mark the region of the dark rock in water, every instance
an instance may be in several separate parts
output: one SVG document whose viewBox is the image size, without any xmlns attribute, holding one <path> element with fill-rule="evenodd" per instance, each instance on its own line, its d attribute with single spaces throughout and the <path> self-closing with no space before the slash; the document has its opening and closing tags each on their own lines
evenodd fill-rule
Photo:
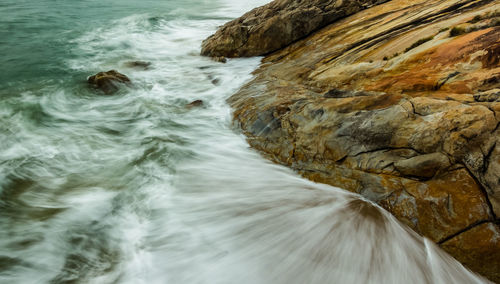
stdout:
<svg viewBox="0 0 500 284">
<path fill-rule="evenodd" d="M 349 1 L 325 0 L 298 1 L 294 0 L 276 0 L 268 4 L 252 10 L 241 17 L 226 24 L 213 35 L 203 42 L 201 54 L 206 56 L 217 57 L 245 57 L 263 55 L 273 52 L 290 44 L 335 21 L 367 8 L 388 1 L 386 0 L 353 0 Z"/>
<path fill-rule="evenodd" d="M 211 81 L 212 84 L 218 86 L 216 85 L 220 85 L 220 79 L 216 78 Z"/>
<path fill-rule="evenodd" d="M 213 60 L 217 62 L 224 63 L 228 62 L 227 61 L 226 57 L 222 56 L 215 56 L 217 57 L 212 57 L 212 61 Z"/>
<path fill-rule="evenodd" d="M 124 66 L 130 68 L 134 68 L 146 70 L 150 69 L 150 67 L 152 64 L 151 62 L 143 61 L 129 61 L 124 63 Z"/>
<path fill-rule="evenodd" d="M 207 75 L 209 76 L 207 76 L 209 80 L 210 80 L 213 85 L 219 85 L 220 83 L 220 79 L 210 74 Z"/>
<path fill-rule="evenodd" d="M 190 109 L 191 108 L 195 107 L 199 107 L 203 106 L 204 102 L 201 100 L 196 100 L 186 105 L 186 107 Z"/>
<path fill-rule="evenodd" d="M 87 79 L 88 83 L 92 85 L 96 88 L 103 91 L 106 94 L 111 94 L 119 90 L 118 84 L 123 83 L 131 83 L 130 79 L 125 75 L 118 72 L 114 70 L 111 70 L 106 72 L 100 72 L 95 75 L 91 76 Z"/>
</svg>

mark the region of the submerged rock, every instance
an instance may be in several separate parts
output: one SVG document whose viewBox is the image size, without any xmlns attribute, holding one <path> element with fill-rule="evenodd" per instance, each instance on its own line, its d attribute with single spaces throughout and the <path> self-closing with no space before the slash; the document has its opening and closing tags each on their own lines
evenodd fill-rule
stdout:
<svg viewBox="0 0 500 284">
<path fill-rule="evenodd" d="M 203 100 L 195 100 L 185 106 L 189 109 L 190 109 L 194 107 L 200 107 L 204 105 L 204 104 Z"/>
<path fill-rule="evenodd" d="M 212 84 L 217 86 L 220 85 L 220 79 L 216 78 L 212 80 L 211 81 Z"/>
<path fill-rule="evenodd" d="M 291 43 L 302 38 L 319 29 L 337 20 L 372 6 L 389 0 L 353 0 L 349 1 L 335 0 L 315 0 L 307 1 L 285 0 L 276 0 L 268 4 L 252 10 L 241 17 L 226 24 L 213 35 L 203 42 L 201 54 L 214 57 L 240 57 L 264 55 L 282 48 Z"/>
<path fill-rule="evenodd" d="M 87 82 L 96 88 L 102 91 L 106 94 L 111 94 L 119 90 L 119 83 L 131 83 L 130 79 L 125 75 L 118 72 L 114 70 L 112 70 L 105 72 L 100 72 L 95 75 L 88 77 Z"/>
<path fill-rule="evenodd" d="M 217 62 L 224 63 L 228 62 L 227 61 L 226 57 L 222 56 L 215 56 L 217 57 L 212 57 L 212 61 L 213 60 Z"/>
<path fill-rule="evenodd" d="M 130 68 L 136 68 L 146 70 L 150 69 L 150 67 L 152 64 L 151 62 L 145 61 L 129 61 L 124 63 L 124 66 Z"/>
<path fill-rule="evenodd" d="M 500 283 L 498 266 L 500 221 L 500 116 L 498 46 L 500 42 L 500 27 L 485 26 L 452 38 L 442 29 L 461 25 L 478 15 L 494 15 L 499 6 L 492 1 L 426 0 L 395 0 L 359 12 L 265 57 L 264 63 L 255 73 L 255 77 L 228 100 L 234 110 L 234 117 L 248 137 L 249 144 L 277 162 L 289 166 L 306 177 L 318 182 L 326 183 L 358 193 L 382 206 L 415 231 L 437 243 L 471 269 Z M 265 45 L 270 40 L 263 35 L 258 19 L 266 18 L 262 25 L 280 19 L 298 5 L 307 5 L 316 1 L 297 1 L 280 11 L 268 10 L 284 0 L 253 11 L 226 25 L 204 43 L 204 52 L 209 55 L 227 53 L 231 56 L 243 56 L 267 53 L 285 43 Z M 317 20 L 315 12 L 301 16 L 314 24 Z"/>
</svg>

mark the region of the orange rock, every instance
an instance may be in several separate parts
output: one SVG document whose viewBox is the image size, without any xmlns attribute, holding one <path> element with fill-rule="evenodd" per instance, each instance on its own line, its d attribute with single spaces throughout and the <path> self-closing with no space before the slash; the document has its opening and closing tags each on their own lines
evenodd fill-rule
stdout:
<svg viewBox="0 0 500 284">
<path fill-rule="evenodd" d="M 442 243 L 441 246 L 444 250 L 453 255 L 461 262 L 472 270 L 487 276 L 491 280 L 500 283 L 500 226 L 491 222 L 487 222 L 476 226 Z"/>
<path fill-rule="evenodd" d="M 448 173 L 443 176 L 436 178 L 424 183 L 406 180 L 402 181 L 406 192 L 413 198 L 416 209 L 417 231 L 428 237 L 434 241 L 438 242 L 478 222 L 491 219 L 490 210 L 480 187 L 474 179 L 468 174 L 466 170 L 462 169 Z M 392 209 L 397 217 L 399 211 L 406 210 L 405 205 L 395 204 Z"/>
</svg>

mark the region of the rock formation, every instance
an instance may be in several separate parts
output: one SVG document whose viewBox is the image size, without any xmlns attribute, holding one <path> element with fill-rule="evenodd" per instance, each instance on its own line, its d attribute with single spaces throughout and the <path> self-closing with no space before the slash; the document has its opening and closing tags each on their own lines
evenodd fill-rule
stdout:
<svg viewBox="0 0 500 284">
<path fill-rule="evenodd" d="M 264 6 L 254 9 L 243 16 L 226 24 L 213 35 L 204 41 L 202 47 L 202 54 L 214 57 L 240 57 L 264 55 L 282 48 L 339 19 L 375 5 L 388 1 L 389 0 L 352 0 L 348 1 L 338 0 L 312 0 L 308 1 L 286 0 L 276 0 Z"/>
<path fill-rule="evenodd" d="M 204 43 L 203 55 L 246 56 L 266 53 L 293 43 L 265 58 L 262 65 L 255 73 L 255 78 L 229 99 L 234 115 L 252 146 L 274 161 L 289 166 L 308 178 L 356 192 L 379 204 L 417 232 L 431 239 L 471 269 L 500 284 L 500 104 L 500 5 L 497 1 L 477 0 L 394 0 L 359 12 L 358 7 L 351 13 L 343 12 L 338 15 L 355 14 L 343 19 L 338 16 L 331 17 L 336 22 L 299 41 L 295 41 L 314 29 L 308 27 L 296 37 L 292 31 L 295 18 L 282 16 L 303 11 L 302 20 L 309 18 L 312 23 L 323 22 L 311 11 L 322 1 L 294 1 L 289 8 L 284 1 L 277 1 L 252 11 L 226 25 Z M 266 37 L 264 31 L 283 32 L 285 40 L 276 44 Z M 337 5 L 317 8 L 330 15 L 345 7 L 342 1 L 333 1 Z"/>
<path fill-rule="evenodd" d="M 89 77 L 87 80 L 89 84 L 102 91 L 106 94 L 111 94 L 119 90 L 118 84 L 130 83 L 130 79 L 125 75 L 118 72 L 114 70 L 111 70 L 106 72 L 100 72 L 94 75 Z"/>
</svg>

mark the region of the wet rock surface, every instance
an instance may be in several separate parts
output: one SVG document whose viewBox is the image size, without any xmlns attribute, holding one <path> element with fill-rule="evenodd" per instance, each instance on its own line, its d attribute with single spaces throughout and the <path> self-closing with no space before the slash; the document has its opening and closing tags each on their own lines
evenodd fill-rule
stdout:
<svg viewBox="0 0 500 284">
<path fill-rule="evenodd" d="M 268 4 L 250 11 L 241 17 L 226 24 L 213 35 L 202 43 L 202 55 L 217 57 L 235 57 L 264 55 L 282 48 L 337 20 L 367 8 L 388 1 L 386 0 L 355 0 L 351 1 L 331 0 L 298 1 L 294 0 L 276 0 Z"/>
<path fill-rule="evenodd" d="M 187 104 L 186 103 L 186 107 L 189 109 L 196 107 L 202 107 L 204 104 L 203 100 L 196 100 L 191 102 Z"/>
<path fill-rule="evenodd" d="M 362 11 L 332 24 L 266 57 L 262 66 L 255 73 L 255 78 L 228 100 L 234 109 L 234 115 L 252 146 L 274 161 L 289 166 L 308 178 L 356 192 L 378 203 L 417 232 L 433 240 L 471 269 L 500 284 L 499 266 L 500 166 L 500 104 L 498 97 L 500 70 L 497 47 L 500 43 L 500 27 L 492 25 L 500 5 L 494 1 L 436 1 L 412 1 L 394 0 Z M 213 43 L 227 49 L 222 42 L 235 43 L 231 36 L 239 37 L 242 33 L 236 24 L 260 10 L 255 10 L 228 24 L 204 44 L 204 50 Z M 471 27 L 459 35 L 451 36 L 449 31 L 458 26 Z M 253 56 L 243 46 L 241 52 L 223 56 Z M 256 47 L 242 40 L 251 49 Z"/>
<path fill-rule="evenodd" d="M 109 95 L 114 93 L 119 90 L 119 84 L 127 84 L 131 82 L 129 78 L 125 75 L 118 72 L 114 70 L 104 72 L 100 72 L 92 76 L 87 79 L 88 83 L 97 89 L 98 89 Z"/>
</svg>

